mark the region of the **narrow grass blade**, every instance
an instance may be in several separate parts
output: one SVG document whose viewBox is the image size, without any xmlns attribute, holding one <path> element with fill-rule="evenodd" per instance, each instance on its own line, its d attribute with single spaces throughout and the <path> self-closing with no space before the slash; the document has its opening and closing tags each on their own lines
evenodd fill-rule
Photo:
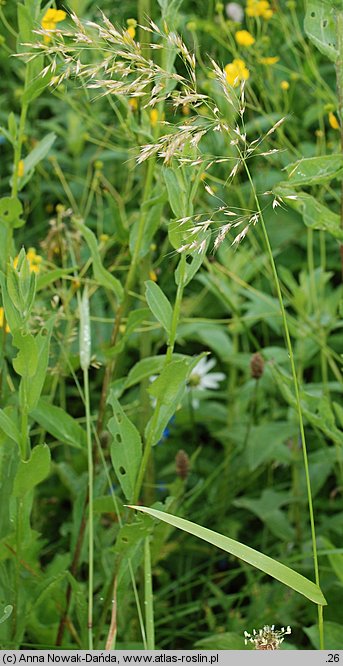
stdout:
<svg viewBox="0 0 343 666">
<path fill-rule="evenodd" d="M 197 537 L 237 557 L 286 585 L 315 603 L 319 605 L 326 605 L 326 601 L 319 586 L 292 569 L 273 559 L 239 542 L 211 530 L 179 517 L 171 515 L 161 511 L 140 506 L 131 506 L 130 508 L 140 511 Z"/>
</svg>

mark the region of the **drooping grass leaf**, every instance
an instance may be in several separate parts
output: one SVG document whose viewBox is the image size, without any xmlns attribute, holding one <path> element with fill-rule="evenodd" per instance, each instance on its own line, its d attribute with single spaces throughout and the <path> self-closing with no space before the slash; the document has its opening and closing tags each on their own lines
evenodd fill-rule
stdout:
<svg viewBox="0 0 343 666">
<path fill-rule="evenodd" d="M 314 583 L 297 572 L 283 564 L 237 541 L 184 519 L 157 510 L 139 506 L 131 506 L 130 508 L 146 513 L 152 517 L 165 522 L 173 526 L 197 537 L 237 557 L 274 578 L 319 605 L 326 605 L 326 601 L 320 588 Z"/>
</svg>

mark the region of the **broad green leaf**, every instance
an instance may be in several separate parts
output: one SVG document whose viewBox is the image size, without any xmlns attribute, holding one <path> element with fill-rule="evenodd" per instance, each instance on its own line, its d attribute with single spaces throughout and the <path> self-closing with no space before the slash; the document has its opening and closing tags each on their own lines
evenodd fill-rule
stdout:
<svg viewBox="0 0 343 666">
<path fill-rule="evenodd" d="M 175 250 L 179 251 L 186 245 L 190 244 L 194 239 L 190 232 L 193 226 L 191 219 L 181 223 L 178 219 L 168 222 L 168 234 L 169 240 L 172 246 Z"/>
<path fill-rule="evenodd" d="M 24 46 L 23 48 L 22 44 L 27 43 L 32 41 L 32 32 L 34 25 L 34 17 L 27 7 L 21 3 L 17 5 L 18 29 L 19 29 L 18 36 L 18 43 L 17 47 L 19 52 L 23 51 Z"/>
<path fill-rule="evenodd" d="M 136 363 L 134 367 L 129 371 L 127 378 L 125 382 L 125 388 L 128 388 L 140 382 L 144 379 L 152 376 L 161 372 L 165 363 L 165 356 L 157 356 L 153 357 L 148 357 L 144 358 Z"/>
<path fill-rule="evenodd" d="M 325 620 L 324 629 L 324 640 L 325 650 L 343 650 L 343 625 L 331 621 Z M 313 625 L 310 627 L 304 628 L 304 632 L 306 633 L 315 649 L 320 651 L 320 643 L 319 636 L 318 625 Z"/>
<path fill-rule="evenodd" d="M 204 260 L 208 246 L 210 238 L 210 232 L 205 232 L 207 233 L 198 234 L 196 238 L 199 247 L 201 242 L 204 242 L 204 245 L 201 250 L 197 249 L 192 250 L 192 252 L 188 254 L 186 265 L 185 273 L 183 277 L 183 286 L 186 286 L 193 278 L 201 266 Z M 178 286 L 181 278 L 181 262 L 179 262 L 178 266 L 175 272 L 175 281 Z"/>
<path fill-rule="evenodd" d="M 32 378 L 36 372 L 38 363 L 38 349 L 37 342 L 33 335 L 29 333 L 23 333 L 18 330 L 13 333 L 13 343 L 19 350 L 18 354 L 13 360 L 13 366 L 16 372 L 21 376 L 27 378 Z"/>
<path fill-rule="evenodd" d="M 171 304 L 159 286 L 153 281 L 150 280 L 145 282 L 146 288 L 146 297 L 147 303 L 152 313 L 170 336 L 171 329 L 173 312 Z"/>
<path fill-rule="evenodd" d="M 41 95 L 46 87 L 49 85 L 51 78 L 51 73 L 50 71 L 44 76 L 38 76 L 31 81 L 25 89 L 22 99 L 23 102 L 28 104 Z"/>
<path fill-rule="evenodd" d="M 331 61 L 336 62 L 339 54 L 337 47 L 335 17 L 335 10 L 332 2 L 326 2 L 322 0 L 307 0 L 306 7 L 306 12 L 304 22 L 304 28 L 308 37 L 321 53 L 327 56 Z"/>
<path fill-rule="evenodd" d="M 20 443 L 21 437 L 20 433 L 16 425 L 11 418 L 7 415 L 3 409 L 0 409 L 0 430 L 2 430 L 7 437 L 8 437 L 18 444 Z"/>
<path fill-rule="evenodd" d="M 173 360 L 165 366 L 160 375 L 149 388 L 149 393 L 156 399 L 157 403 L 155 410 L 146 427 L 145 433 L 147 440 L 151 440 L 152 445 L 156 445 L 160 440 L 169 421 L 176 411 L 182 399 L 186 389 L 186 383 L 191 367 L 200 360 L 198 359 L 185 358 L 181 360 Z"/>
<path fill-rule="evenodd" d="M 285 493 L 276 492 L 270 489 L 265 489 L 259 498 L 251 498 L 243 496 L 234 501 L 234 505 L 238 507 L 244 508 L 254 513 L 269 529 L 276 537 L 285 541 L 292 541 L 294 538 L 294 531 L 291 527 L 285 512 L 281 510 L 280 506 L 284 505 L 289 498 Z"/>
<path fill-rule="evenodd" d="M 122 352 L 126 345 L 127 341 L 130 337 L 143 323 L 151 322 L 151 314 L 149 308 L 139 308 L 130 312 L 128 318 L 124 333 L 118 342 L 114 346 L 107 349 L 105 351 L 106 356 L 111 358 Z M 136 332 L 139 334 L 139 331 Z"/>
<path fill-rule="evenodd" d="M 337 427 L 334 422 L 334 417 L 330 405 L 325 397 L 317 397 L 311 396 L 302 390 L 300 396 L 302 404 L 302 411 L 303 415 L 311 425 L 323 432 L 328 439 L 343 447 L 343 433 Z M 292 407 L 296 409 L 296 402 L 293 391 L 293 383 L 291 377 L 285 373 L 282 369 L 271 366 L 273 376 L 277 383 L 285 399 Z M 333 418 L 328 418 L 329 412 Z"/>
<path fill-rule="evenodd" d="M 23 160 L 24 170 L 24 175 L 18 179 L 18 187 L 20 191 L 28 181 L 33 173 L 34 170 L 38 163 L 42 161 L 48 154 L 52 146 L 56 139 L 56 134 L 52 132 L 45 136 L 33 149 Z"/>
<path fill-rule="evenodd" d="M 290 422 L 276 422 L 272 423 L 267 423 L 251 427 L 247 443 L 247 457 L 249 469 L 252 472 L 265 462 L 273 460 L 273 451 L 278 446 L 285 443 L 290 438 L 298 433 L 298 425 Z"/>
<path fill-rule="evenodd" d="M 202 343 L 205 347 L 214 351 L 217 356 L 225 362 L 231 362 L 233 357 L 237 357 L 237 353 L 235 353 L 231 339 L 227 331 L 222 326 L 211 323 L 210 319 L 206 324 L 195 320 L 193 321 L 195 322 L 182 324 L 178 328 L 178 333 L 177 337 L 178 341 L 185 340 L 196 340 Z"/>
<path fill-rule="evenodd" d="M 4 273 L 0 270 L 0 279 L 2 298 L 3 303 L 5 312 L 6 320 L 9 326 L 12 333 L 22 325 L 22 319 L 18 311 L 14 305 L 9 295 L 7 287 L 6 280 Z"/>
<path fill-rule="evenodd" d="M 343 155 L 339 153 L 335 154 L 301 159 L 294 163 L 289 164 L 286 168 L 288 176 L 288 180 L 278 184 L 281 186 L 294 187 L 324 183 L 341 176 L 343 172 Z"/>
<path fill-rule="evenodd" d="M 317 585 L 294 570 L 275 560 L 244 544 L 187 520 L 157 510 L 139 506 L 130 506 L 136 510 L 145 513 L 156 519 L 161 520 L 173 526 L 197 537 L 235 556 L 267 574 L 304 596 L 316 604 L 321 605 L 326 605 L 326 601 L 321 590 Z"/>
<path fill-rule="evenodd" d="M 37 281 L 37 292 L 45 288 L 49 285 L 63 277 L 67 276 L 74 271 L 74 267 L 68 268 L 61 268 L 52 270 L 44 274 L 38 276 Z"/>
<path fill-rule="evenodd" d="M 123 287 L 117 278 L 116 278 L 103 266 L 100 255 L 95 235 L 85 224 L 78 221 L 77 219 L 73 221 L 85 239 L 90 250 L 93 262 L 93 271 L 95 280 L 101 285 L 114 293 L 119 301 L 121 301 L 123 297 Z"/>
<path fill-rule="evenodd" d="M 108 428 L 113 438 L 111 446 L 111 457 L 113 466 L 122 489 L 125 496 L 128 499 L 133 497 L 136 480 L 141 461 L 142 451 L 142 444 L 140 434 L 134 425 L 126 415 L 117 399 L 115 397 L 111 390 L 108 401 L 112 407 L 114 416 L 109 421 Z"/>
<path fill-rule="evenodd" d="M 177 171 L 170 168 L 163 168 L 162 171 L 164 179 L 166 184 L 169 203 L 175 217 L 180 218 L 184 217 L 186 213 L 185 212 L 187 208 L 186 188 L 182 174 L 180 170 Z"/>
<path fill-rule="evenodd" d="M 126 558 L 130 557 L 130 552 L 136 547 L 139 542 L 151 533 L 152 529 L 151 522 L 148 525 L 148 518 L 143 521 L 141 520 L 133 523 L 129 523 L 122 526 L 118 533 L 118 534 L 114 548 L 115 553 L 121 553 Z"/>
<path fill-rule="evenodd" d="M 14 496 L 21 497 L 31 490 L 48 476 L 50 471 L 50 452 L 49 447 L 46 444 L 38 445 L 33 448 L 29 461 L 20 461 L 14 482 L 13 492 Z"/>
<path fill-rule="evenodd" d="M 41 426 L 57 440 L 74 447 L 78 448 L 86 446 L 86 433 L 76 421 L 60 407 L 55 406 L 50 404 L 45 400 L 41 398 L 36 406 L 31 412 L 31 417 Z"/>
<path fill-rule="evenodd" d="M 4 197 L 0 199 L 0 223 L 7 224 L 11 227 L 16 228 L 23 226 L 25 224 L 25 220 L 21 218 L 23 212 L 23 208 L 21 203 L 19 199 L 15 197 Z"/>
<path fill-rule="evenodd" d="M 147 357 L 137 362 L 129 372 L 124 384 L 124 390 L 138 383 L 147 378 L 160 373 L 162 371 L 165 364 L 165 356 L 155 356 L 153 357 Z M 173 354 L 172 360 L 178 360 L 187 359 L 187 357 L 181 354 Z"/>
<path fill-rule="evenodd" d="M 35 408 L 41 395 L 46 378 L 49 359 L 50 342 L 54 320 L 52 318 L 46 325 L 46 331 L 42 331 L 36 336 L 35 340 L 38 352 L 38 360 L 36 372 L 34 374 L 30 379 L 27 398 L 28 406 L 30 412 Z"/>
<path fill-rule="evenodd" d="M 145 216 L 144 227 L 144 232 L 140 243 L 139 252 L 139 257 L 142 258 L 149 252 L 152 240 L 161 222 L 162 212 L 166 199 L 166 195 L 163 189 L 157 196 L 153 196 L 147 201 L 143 203 L 139 212 L 139 216 L 133 225 L 130 232 L 130 242 L 129 240 L 131 255 L 133 255 L 136 244 L 142 215 Z"/>
<path fill-rule="evenodd" d="M 331 567 L 340 582 L 343 583 L 343 554 L 337 552 L 335 547 L 326 537 L 320 536 L 320 544 L 324 549 L 329 551 L 327 555 Z"/>
<path fill-rule="evenodd" d="M 297 192 L 285 187 L 283 188 L 278 186 L 273 190 L 275 194 L 280 196 L 288 205 L 300 213 L 306 226 L 313 229 L 325 231 L 329 233 L 334 237 L 343 241 L 343 231 L 341 227 L 339 215 L 310 195 L 301 191 Z"/>
</svg>

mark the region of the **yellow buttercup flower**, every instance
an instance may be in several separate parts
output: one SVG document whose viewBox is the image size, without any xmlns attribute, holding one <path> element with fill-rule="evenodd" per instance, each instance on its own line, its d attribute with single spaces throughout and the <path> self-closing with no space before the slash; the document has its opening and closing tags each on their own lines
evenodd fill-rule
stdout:
<svg viewBox="0 0 343 666">
<path fill-rule="evenodd" d="M 18 164 L 17 173 L 18 177 L 22 177 L 24 174 L 25 169 L 24 160 L 21 159 Z"/>
<path fill-rule="evenodd" d="M 137 22 L 135 19 L 131 18 L 127 20 L 128 29 L 127 27 L 126 33 L 132 40 L 135 38 L 136 32 Z"/>
<path fill-rule="evenodd" d="M 288 90 L 290 86 L 289 82 L 287 80 L 283 80 L 282 82 L 281 80 L 280 86 L 283 91 L 288 91 Z"/>
<path fill-rule="evenodd" d="M 155 281 L 153 282 L 157 282 L 157 276 L 154 270 L 152 268 L 149 272 L 149 276 L 150 280 Z"/>
<path fill-rule="evenodd" d="M 0 307 L 0 328 L 3 328 L 4 324 L 5 317 L 4 312 L 4 308 L 2 307 Z M 5 329 L 6 333 L 9 333 L 10 331 L 10 329 L 6 321 L 6 324 Z"/>
<path fill-rule="evenodd" d="M 156 127 L 159 120 L 161 120 L 163 121 L 165 117 L 164 113 L 162 113 L 161 117 L 158 110 L 154 108 L 155 109 L 151 109 L 150 114 L 149 112 L 150 123 L 152 127 Z"/>
<path fill-rule="evenodd" d="M 248 68 L 246 66 L 244 61 L 240 59 L 234 59 L 231 63 L 227 64 L 224 69 L 226 76 L 227 81 L 231 86 L 236 87 L 244 80 L 248 79 L 250 75 Z"/>
<path fill-rule="evenodd" d="M 27 261 L 29 262 L 29 267 L 31 272 L 39 273 L 40 269 L 40 265 L 43 260 L 43 258 L 39 255 L 37 255 L 35 248 L 30 247 L 32 248 L 29 248 L 26 254 Z M 18 264 L 18 256 L 14 258 L 13 264 L 14 268 L 16 268 Z"/>
<path fill-rule="evenodd" d="M 268 21 L 273 15 L 273 11 L 270 6 L 269 0 L 247 0 L 246 15 L 252 17 L 256 17 L 254 18 L 260 17 Z"/>
<path fill-rule="evenodd" d="M 36 252 L 35 248 L 29 248 L 26 255 L 29 263 L 31 273 L 32 272 L 36 272 L 37 274 L 40 270 L 40 265 L 43 260 L 41 256 L 36 254 Z"/>
<path fill-rule="evenodd" d="M 137 111 L 138 107 L 138 101 L 136 97 L 133 97 L 128 100 L 128 102 L 129 106 L 132 112 L 133 112 Z"/>
<path fill-rule="evenodd" d="M 340 129 L 340 125 L 335 115 L 332 111 L 328 113 L 328 118 L 330 126 L 333 129 L 338 130 Z"/>
<path fill-rule="evenodd" d="M 127 29 L 126 33 L 133 39 L 135 38 L 136 31 L 134 27 L 133 26 L 129 26 Z"/>
<path fill-rule="evenodd" d="M 248 30 L 240 30 L 235 33 L 235 39 L 237 43 L 239 46 L 248 47 L 254 44 L 255 43 L 255 39 Z"/>
<path fill-rule="evenodd" d="M 65 11 L 61 10 L 58 10 L 51 8 L 47 10 L 42 19 L 41 25 L 43 29 L 51 32 L 55 30 L 57 24 L 65 19 L 67 15 Z M 44 39 L 44 43 L 50 43 L 51 37 L 45 34 Z"/>
<path fill-rule="evenodd" d="M 264 57 L 260 58 L 260 63 L 266 65 L 272 65 L 277 63 L 280 59 L 278 56 L 270 56 L 268 57 Z"/>
</svg>

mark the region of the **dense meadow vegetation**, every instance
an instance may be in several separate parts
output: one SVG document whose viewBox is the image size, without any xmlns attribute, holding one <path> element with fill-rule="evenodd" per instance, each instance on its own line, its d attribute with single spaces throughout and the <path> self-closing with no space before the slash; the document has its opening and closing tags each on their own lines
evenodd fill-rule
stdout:
<svg viewBox="0 0 343 666">
<path fill-rule="evenodd" d="M 0 174 L 0 645 L 2 649 L 320 649 L 343 649 L 343 478 L 342 333 L 343 199 L 343 0 L 242 0 L 226 3 L 209 0 L 7 0 L 0 2 L 1 37 Z"/>
</svg>

